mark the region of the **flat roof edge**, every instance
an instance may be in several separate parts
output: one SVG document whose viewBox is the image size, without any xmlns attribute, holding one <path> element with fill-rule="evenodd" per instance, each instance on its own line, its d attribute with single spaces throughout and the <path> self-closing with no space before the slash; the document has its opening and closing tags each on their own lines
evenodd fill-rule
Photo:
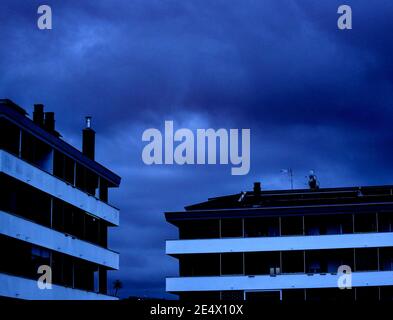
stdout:
<svg viewBox="0 0 393 320">
<path fill-rule="evenodd" d="M 37 137 L 44 140 L 53 147 L 69 156 L 74 160 L 79 162 L 98 174 L 104 177 L 117 187 L 121 184 L 121 177 L 99 163 L 88 158 L 82 152 L 63 140 L 52 135 L 43 129 L 34 124 L 30 118 L 28 118 L 21 113 L 6 105 L 0 103 L 0 117 L 5 117 Z"/>
</svg>

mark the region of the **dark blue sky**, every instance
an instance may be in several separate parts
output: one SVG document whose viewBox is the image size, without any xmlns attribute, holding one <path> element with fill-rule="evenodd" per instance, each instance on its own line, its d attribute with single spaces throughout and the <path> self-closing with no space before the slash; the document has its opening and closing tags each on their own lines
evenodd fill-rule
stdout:
<svg viewBox="0 0 393 320">
<path fill-rule="evenodd" d="M 0 4 L 0 97 L 9 98 L 30 111 L 34 103 L 44 103 L 47 109 L 56 112 L 57 126 L 66 141 L 80 147 L 84 115 L 93 115 L 93 126 L 97 132 L 97 159 L 123 177 L 122 187 L 111 194 L 112 202 L 121 208 L 121 226 L 111 234 L 111 247 L 121 253 L 121 270 L 110 276 L 123 280 L 122 295 L 164 296 L 164 277 L 177 274 L 177 261 L 164 255 L 165 239 L 177 238 L 176 230 L 165 222 L 163 212 L 182 209 L 186 205 L 202 201 L 209 197 L 251 189 L 253 181 L 261 181 L 264 189 L 286 188 L 290 185 L 279 169 L 293 167 L 296 187 L 305 187 L 307 170 L 315 169 L 322 187 L 385 184 L 393 184 L 392 118 L 393 114 L 393 2 L 389 0 L 324 1 L 308 0 L 212 0 L 44 1 L 2 0 Z M 164 120 L 174 120 L 176 128 L 251 128 L 251 170 L 248 176 L 231 176 L 229 166 L 145 166 L 141 159 L 143 130 L 152 127 L 163 128 Z M 42 4 L 50 4 L 53 11 L 53 30 L 41 31 L 36 28 L 37 7 Z M 353 31 L 339 31 L 337 27 L 337 7 L 342 4 L 351 4 L 353 12 Z"/>
</svg>

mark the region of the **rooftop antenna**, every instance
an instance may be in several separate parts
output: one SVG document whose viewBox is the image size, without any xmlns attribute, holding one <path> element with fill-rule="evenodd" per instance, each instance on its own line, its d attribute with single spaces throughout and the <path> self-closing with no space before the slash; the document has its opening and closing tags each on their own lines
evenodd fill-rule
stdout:
<svg viewBox="0 0 393 320">
<path fill-rule="evenodd" d="M 286 174 L 287 174 L 290 180 L 291 190 L 293 190 L 293 172 L 292 168 L 287 168 L 289 169 L 281 169 L 281 173 Z"/>
<path fill-rule="evenodd" d="M 308 184 L 311 190 L 318 190 L 319 188 L 319 183 L 315 174 L 314 170 L 310 170 L 308 178 Z"/>
</svg>

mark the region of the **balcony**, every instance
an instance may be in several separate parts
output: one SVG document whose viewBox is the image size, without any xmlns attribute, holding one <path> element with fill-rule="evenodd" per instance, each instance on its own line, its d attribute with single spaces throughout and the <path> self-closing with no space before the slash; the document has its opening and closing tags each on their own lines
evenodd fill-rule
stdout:
<svg viewBox="0 0 393 320">
<path fill-rule="evenodd" d="M 311 275 L 305 274 L 282 274 L 273 276 L 268 275 L 248 276 L 218 276 L 196 277 L 175 277 L 166 279 L 166 292 L 202 291 L 248 290 L 268 290 L 291 289 L 318 288 L 338 288 L 338 274 L 315 274 Z M 383 271 L 373 272 L 356 272 L 352 273 L 352 287 L 360 287 L 393 285 L 393 271 Z"/>
<path fill-rule="evenodd" d="M 52 250 L 56 251 L 81 259 L 85 260 L 113 269 L 119 269 L 119 254 L 110 250 L 97 246 L 88 242 L 77 239 L 67 234 L 61 233 L 46 227 L 42 226 L 30 221 L 2 211 L 0 211 L 0 234 L 24 241 Z"/>
<path fill-rule="evenodd" d="M 116 300 L 119 298 L 93 292 L 75 289 L 52 284 L 52 289 L 46 289 L 42 290 L 38 288 L 37 281 L 20 277 L 16 277 L 11 275 L 0 273 L 0 296 L 30 300 Z"/>
<path fill-rule="evenodd" d="M 0 150 L 0 172 L 12 177 L 42 191 L 51 195 L 85 211 L 114 225 L 119 225 L 119 210 L 98 199 L 95 197 L 80 190 L 68 183 L 59 179 L 47 172 L 3 150 Z"/>
<path fill-rule="evenodd" d="M 336 235 L 306 236 L 259 237 L 251 238 L 204 239 L 198 240 L 170 240 L 166 241 L 166 253 L 170 255 L 188 254 L 209 253 L 244 252 L 284 251 L 299 250 L 336 249 L 378 247 L 387 247 L 392 246 L 393 240 L 393 232 L 380 232 L 377 233 L 341 234 Z"/>
</svg>

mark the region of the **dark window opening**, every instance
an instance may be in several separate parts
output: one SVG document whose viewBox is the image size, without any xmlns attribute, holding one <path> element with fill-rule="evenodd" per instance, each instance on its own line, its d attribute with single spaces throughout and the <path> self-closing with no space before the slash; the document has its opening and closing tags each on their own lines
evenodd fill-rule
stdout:
<svg viewBox="0 0 393 320">
<path fill-rule="evenodd" d="M 244 292 L 240 290 L 230 290 L 226 291 L 221 291 L 221 300 L 226 301 L 240 301 L 244 300 Z"/>
<path fill-rule="evenodd" d="M 345 265 L 349 266 L 353 271 L 353 250 L 349 249 L 343 249 L 339 250 L 309 250 L 305 252 L 306 270 L 307 273 L 337 273 L 340 266 Z"/>
<path fill-rule="evenodd" d="M 12 274 L 17 276 L 21 276 L 29 278 L 34 278 L 37 274 L 37 269 L 32 254 L 32 250 L 33 246 L 31 244 L 6 236 L 0 235 L 0 246 L 2 250 L 2 258 L 0 261 L 0 272 L 5 273 Z"/>
<path fill-rule="evenodd" d="M 105 248 L 108 247 L 108 224 L 103 220 L 99 220 L 99 242 L 98 244 Z"/>
<path fill-rule="evenodd" d="M 22 131 L 21 148 L 21 158 L 32 164 L 49 173 L 53 173 L 53 150 L 50 146 L 39 140 L 32 135 L 26 132 Z"/>
<path fill-rule="evenodd" d="M 355 214 L 354 217 L 354 228 L 355 228 L 354 232 L 358 233 L 375 232 L 377 231 L 376 214 L 374 213 L 370 213 L 372 214 Z"/>
<path fill-rule="evenodd" d="M 355 251 L 356 271 L 374 271 L 378 270 L 378 253 L 377 248 L 362 248 L 360 249 L 355 249 Z"/>
<path fill-rule="evenodd" d="M 93 291 L 94 291 L 95 288 L 94 283 L 94 276 L 96 271 L 98 271 L 98 267 L 97 266 L 87 262 L 83 261 L 79 261 L 77 266 L 74 271 L 74 287 L 82 290 Z"/>
<path fill-rule="evenodd" d="M 379 257 L 380 265 L 380 270 L 385 271 L 393 271 L 393 247 L 389 247 L 385 248 L 380 248 L 379 251 L 380 259 Z"/>
<path fill-rule="evenodd" d="M 221 274 L 224 275 L 239 275 L 244 274 L 243 267 L 243 253 L 225 253 L 221 254 Z"/>
<path fill-rule="evenodd" d="M 63 180 L 72 185 L 76 184 L 75 183 L 75 161 L 63 154 L 55 150 L 54 153 L 54 167 L 53 174 L 57 177 Z"/>
<path fill-rule="evenodd" d="M 261 291 L 249 292 L 245 292 L 245 299 L 248 301 L 255 301 L 255 302 L 259 301 L 269 303 L 280 302 L 280 300 L 281 296 L 280 291 Z"/>
<path fill-rule="evenodd" d="M 57 252 L 52 252 L 52 270 L 53 282 L 60 285 L 89 291 L 95 291 L 95 287 L 94 278 L 95 274 L 98 270 L 98 266 L 89 262 L 76 258 Z"/>
<path fill-rule="evenodd" d="M 279 236 L 279 218 L 248 218 L 244 220 L 245 237 L 270 237 Z"/>
<path fill-rule="evenodd" d="M 248 252 L 244 254 L 245 258 L 245 275 L 256 275 L 280 273 L 280 252 Z"/>
<path fill-rule="evenodd" d="M 298 302 L 305 301 L 305 290 L 303 289 L 291 289 L 287 290 L 282 290 L 282 301 L 285 302 Z"/>
<path fill-rule="evenodd" d="M 340 234 L 353 233 L 353 226 L 352 215 L 319 215 L 317 216 L 305 216 L 305 231 L 306 235 L 317 235 Z"/>
<path fill-rule="evenodd" d="M 0 122 L 0 149 L 2 149 L 17 156 L 19 155 L 20 129 L 15 125 L 7 120 L 1 117 Z"/>
<path fill-rule="evenodd" d="M 242 219 L 222 219 L 221 222 L 221 236 L 222 238 L 229 237 L 243 237 L 243 224 Z"/>
<path fill-rule="evenodd" d="M 392 232 L 393 230 L 393 212 L 389 212 L 385 213 L 379 213 L 378 216 L 378 231 L 381 232 Z"/>
<path fill-rule="evenodd" d="M 180 276 L 184 277 L 191 276 L 216 276 L 220 275 L 220 258 L 219 254 L 196 254 L 194 255 L 184 255 L 179 257 L 179 270 Z"/>
<path fill-rule="evenodd" d="M 303 251 L 285 251 L 283 252 L 282 253 L 282 273 L 303 273 L 304 271 L 304 255 Z"/>
<path fill-rule="evenodd" d="M 362 301 L 366 302 L 375 301 L 379 301 L 379 287 L 357 287 L 356 289 L 355 287 L 356 293 L 356 301 Z"/>
<path fill-rule="evenodd" d="M 44 248 L 35 246 L 32 246 L 31 250 L 31 254 L 32 270 L 34 273 L 34 270 L 37 275 L 38 268 L 43 265 L 50 266 L 50 258 L 51 254 L 50 251 Z"/>
<path fill-rule="evenodd" d="M 108 182 L 102 178 L 100 178 L 99 185 L 100 183 L 99 192 L 99 198 L 101 201 L 108 202 L 108 188 L 109 190 Z"/>
<path fill-rule="evenodd" d="M 194 292 L 188 291 L 190 292 L 184 292 L 178 293 L 179 299 L 181 301 L 203 301 L 208 300 L 219 301 L 220 299 L 220 291 L 206 291 Z"/>
<path fill-rule="evenodd" d="M 392 302 L 393 300 L 393 286 L 381 286 L 380 289 L 380 300 L 383 301 L 388 301 Z"/>
<path fill-rule="evenodd" d="M 95 217 L 85 213 L 84 218 L 85 227 L 84 229 L 85 233 L 84 234 L 84 239 L 91 242 L 95 243 L 99 243 L 100 241 L 99 233 L 100 231 L 100 226 L 99 219 L 95 218 Z"/>
<path fill-rule="evenodd" d="M 301 216 L 294 216 L 292 217 L 282 217 L 281 220 L 281 235 L 285 236 L 298 235 L 303 235 L 303 217 Z"/>
<path fill-rule="evenodd" d="M 338 288 L 324 288 L 322 289 L 306 289 L 306 301 L 319 302 L 353 302 L 355 298 L 354 299 L 355 294 L 355 290 L 341 290 Z"/>
<path fill-rule="evenodd" d="M 51 199 L 49 195 L 37 189 L 31 187 L 15 179 L 9 177 L 3 174 L 0 174 L 0 184 L 8 187 L 3 188 L 0 194 L 0 209 L 6 212 L 9 212 L 35 222 L 42 225 L 50 226 L 51 216 Z"/>
<path fill-rule="evenodd" d="M 191 220 L 189 221 L 185 221 L 180 223 L 178 227 L 179 229 L 179 239 L 202 239 L 219 238 L 219 220 Z"/>
<path fill-rule="evenodd" d="M 102 220 L 87 213 L 58 199 L 53 199 L 53 220 L 52 228 L 59 231 L 69 234 L 78 238 L 84 240 L 106 247 L 107 245 L 107 232 L 108 224 Z"/>
<path fill-rule="evenodd" d="M 77 163 L 76 166 L 76 175 L 75 186 L 81 190 L 86 192 L 90 194 L 91 195 L 96 196 L 96 192 L 98 188 L 98 176 L 92 172 L 92 171 Z"/>
</svg>

